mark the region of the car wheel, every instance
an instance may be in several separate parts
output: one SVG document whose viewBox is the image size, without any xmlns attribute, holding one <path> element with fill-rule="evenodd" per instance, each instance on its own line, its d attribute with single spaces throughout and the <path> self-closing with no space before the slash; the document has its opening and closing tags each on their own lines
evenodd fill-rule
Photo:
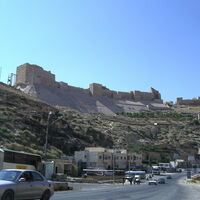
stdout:
<svg viewBox="0 0 200 200">
<path fill-rule="evenodd" d="M 2 199 L 0 200 L 14 200 L 14 193 L 11 191 L 6 191 L 2 197 Z"/>
<path fill-rule="evenodd" d="M 51 195 L 50 196 L 50 191 L 48 190 L 46 190 L 43 194 L 41 199 L 39 200 L 49 200 Z"/>
</svg>

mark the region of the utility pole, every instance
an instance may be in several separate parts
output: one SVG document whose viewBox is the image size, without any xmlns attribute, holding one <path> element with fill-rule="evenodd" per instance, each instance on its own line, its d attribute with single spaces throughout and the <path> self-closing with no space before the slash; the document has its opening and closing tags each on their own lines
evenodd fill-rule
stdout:
<svg viewBox="0 0 200 200">
<path fill-rule="evenodd" d="M 48 114 L 47 125 L 46 130 L 45 143 L 44 149 L 45 159 L 47 159 L 47 153 L 48 139 L 49 125 L 49 120 L 52 113 L 51 110 Z"/>
<path fill-rule="evenodd" d="M 113 149 L 113 185 L 115 182 L 115 149 Z"/>
<path fill-rule="evenodd" d="M 45 140 L 44 151 L 45 159 L 47 159 L 47 155 L 48 143 L 49 127 L 49 126 L 53 124 L 59 120 L 63 118 L 63 116 L 58 117 L 58 118 L 50 123 L 49 124 L 50 118 L 50 116 L 54 113 L 50 111 L 48 114 L 47 122 L 46 131 Z"/>
</svg>

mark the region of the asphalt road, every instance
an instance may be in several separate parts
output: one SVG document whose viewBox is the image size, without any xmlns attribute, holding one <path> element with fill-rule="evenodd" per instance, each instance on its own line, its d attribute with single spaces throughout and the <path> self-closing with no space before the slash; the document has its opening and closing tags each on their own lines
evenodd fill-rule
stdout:
<svg viewBox="0 0 200 200">
<path fill-rule="evenodd" d="M 152 185 L 148 185 L 147 183 L 143 183 L 139 185 L 134 185 L 124 184 L 126 185 L 118 184 L 113 185 L 111 184 L 73 184 L 75 190 L 71 191 L 61 192 L 56 192 L 51 200 L 105 200 L 200 200 L 200 186 L 196 185 L 190 184 L 185 183 L 184 178 L 186 178 L 186 174 L 180 173 L 182 174 L 175 174 L 172 179 L 167 180 L 166 184 Z"/>
</svg>

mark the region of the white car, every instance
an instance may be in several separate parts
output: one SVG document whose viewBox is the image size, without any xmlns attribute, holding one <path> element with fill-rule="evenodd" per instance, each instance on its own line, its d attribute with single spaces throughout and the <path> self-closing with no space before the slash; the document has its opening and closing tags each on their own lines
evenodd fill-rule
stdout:
<svg viewBox="0 0 200 200">
<path fill-rule="evenodd" d="M 153 180 L 149 180 L 148 184 L 151 185 L 157 185 L 158 184 L 158 180 L 156 179 L 151 179 Z"/>
<path fill-rule="evenodd" d="M 53 183 L 42 176 L 39 172 L 32 170 L 7 169 L 9 170 L 1 170 L 0 173 L 0 199 L 3 200 L 23 200 L 32 199 L 49 200 L 52 195 L 53 195 L 54 191 Z"/>
</svg>

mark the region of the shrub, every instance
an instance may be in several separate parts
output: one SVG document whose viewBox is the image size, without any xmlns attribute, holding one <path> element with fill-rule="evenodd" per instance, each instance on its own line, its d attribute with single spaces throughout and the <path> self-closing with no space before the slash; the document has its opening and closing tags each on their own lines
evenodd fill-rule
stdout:
<svg viewBox="0 0 200 200">
<path fill-rule="evenodd" d="M 192 125 L 200 125 L 200 124 L 199 120 L 194 120 L 189 124 Z"/>
</svg>

